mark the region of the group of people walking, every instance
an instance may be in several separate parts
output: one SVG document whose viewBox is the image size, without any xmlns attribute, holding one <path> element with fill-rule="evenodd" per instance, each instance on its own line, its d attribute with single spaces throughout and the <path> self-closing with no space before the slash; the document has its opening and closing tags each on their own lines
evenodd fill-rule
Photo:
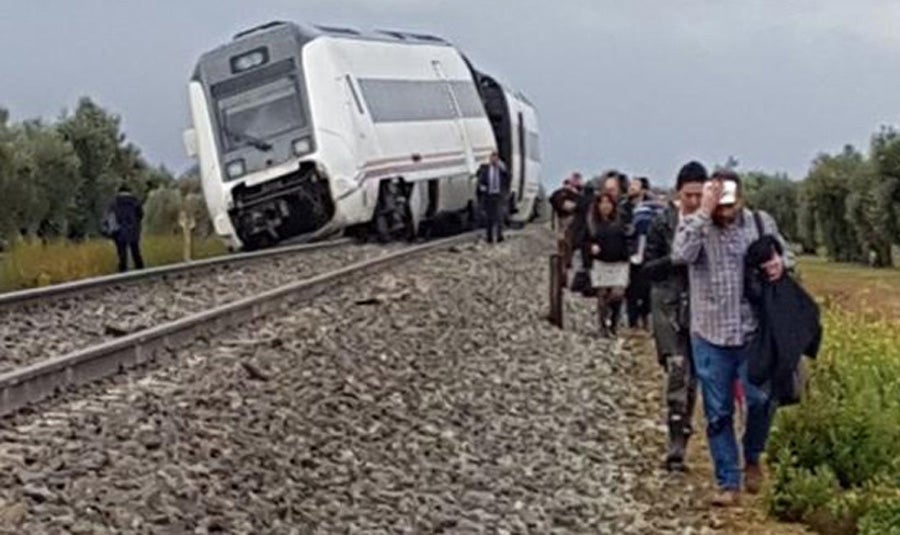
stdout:
<svg viewBox="0 0 900 535">
<path fill-rule="evenodd" d="M 704 165 L 692 160 L 677 173 L 675 195 L 664 204 L 653 197 L 645 179 L 626 180 L 621 173 L 611 171 L 586 184 L 576 172 L 550 198 L 559 228 L 559 248 L 571 277 L 568 284 L 575 293 L 597 297 L 600 335 L 614 335 L 624 295 L 628 297 L 628 322 L 635 327 L 652 314 L 651 325 L 659 363 L 666 371 L 665 401 L 667 406 L 668 446 L 664 464 L 669 471 L 684 471 L 687 443 L 693 432 L 692 417 L 699 382 L 707 425 L 707 435 L 718 488 L 712 504 L 725 506 L 737 503 L 740 491 L 758 492 L 761 480 L 760 457 L 764 450 L 776 404 L 790 399 L 771 387 L 795 371 L 802 352 L 814 357 L 821 335 L 816 308 L 807 295 L 786 275 L 791 263 L 789 250 L 771 215 L 745 207 L 739 175 L 725 169 L 709 175 Z M 785 328 L 766 313 L 765 300 L 778 295 L 792 295 L 783 308 L 800 311 L 794 327 L 804 334 L 787 344 L 772 332 Z M 746 415 L 741 464 L 734 428 L 735 398 L 745 400 Z M 785 285 L 791 291 L 768 292 L 759 288 Z"/>
<path fill-rule="evenodd" d="M 664 208 L 664 204 L 655 198 L 647 178 L 641 177 L 630 180 L 619 171 L 609 171 L 586 184 L 578 172 L 565 180 L 562 188 L 554 192 L 550 199 L 560 231 L 559 245 L 567 268 L 575 274 L 574 289 L 587 296 L 596 296 L 598 321 L 602 336 L 616 336 L 622 317 L 623 304 L 627 304 L 627 321 L 630 328 L 650 328 L 650 284 L 641 267 L 646 260 L 647 238 L 651 222 Z"/>
<path fill-rule="evenodd" d="M 684 471 L 687 443 L 693 432 L 692 419 L 699 383 L 707 426 L 707 436 L 719 491 L 712 504 L 723 506 L 736 504 L 741 490 L 758 492 L 762 476 L 760 464 L 776 405 L 796 402 L 794 375 L 803 354 L 814 357 L 821 339 L 818 310 L 810 298 L 790 277 L 791 254 L 771 215 L 745 207 L 740 177 L 729 170 L 717 171 L 710 176 L 703 165 L 693 160 L 679 169 L 672 198 L 653 193 L 646 177 L 631 178 L 612 170 L 588 182 L 574 172 L 550 198 L 559 235 L 557 244 L 568 274 L 563 283 L 575 293 L 596 299 L 599 334 L 604 337 L 615 337 L 624 318 L 631 328 L 652 331 L 659 364 L 666 370 L 665 401 L 667 408 L 668 446 L 664 464 L 669 471 Z M 123 185 L 108 211 L 103 232 L 116 242 L 120 271 L 126 271 L 129 252 L 137 270 L 143 267 L 139 244 L 143 211 L 140 203 Z M 478 171 L 478 193 L 485 218 L 487 242 L 503 241 L 503 222 L 510 189 L 510 175 L 496 153 Z M 741 461 L 734 428 L 735 398 L 745 402 L 746 414 Z"/>
</svg>

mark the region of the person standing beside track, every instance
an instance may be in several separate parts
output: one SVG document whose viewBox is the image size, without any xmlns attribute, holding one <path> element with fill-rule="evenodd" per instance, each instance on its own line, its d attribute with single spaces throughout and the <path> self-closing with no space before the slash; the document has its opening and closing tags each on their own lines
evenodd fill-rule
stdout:
<svg viewBox="0 0 900 535">
<path fill-rule="evenodd" d="M 143 269 L 144 265 L 140 249 L 141 227 L 144 213 L 140 202 L 130 191 L 126 184 L 119 187 L 117 195 L 109 209 L 107 217 L 109 221 L 106 234 L 115 241 L 118 258 L 118 272 L 126 272 L 128 267 L 127 258 L 130 253 L 135 269 Z"/>
<path fill-rule="evenodd" d="M 508 201 L 511 184 L 509 174 L 499 157 L 499 153 L 495 151 L 490 154 L 490 162 L 481 166 L 478 171 L 478 194 L 485 212 L 486 226 L 486 236 L 488 243 L 494 243 L 495 234 L 498 242 L 504 242 L 503 230 L 505 215 L 505 211 Z"/>
<path fill-rule="evenodd" d="M 690 296 L 687 264 L 674 263 L 670 254 L 679 220 L 696 212 L 699 207 L 703 186 L 709 177 L 706 170 L 699 162 L 693 161 L 683 165 L 676 179 L 677 200 L 670 203 L 652 222 L 646 238 L 645 262 L 641 273 L 652 285 L 650 295 L 654 339 L 659 362 L 666 370 L 665 399 L 668 410 L 668 447 L 664 463 L 667 470 L 682 471 L 686 469 L 684 460 L 687 444 L 692 432 L 692 417 L 696 400 L 696 382 L 690 336 L 689 305 Z"/>
</svg>

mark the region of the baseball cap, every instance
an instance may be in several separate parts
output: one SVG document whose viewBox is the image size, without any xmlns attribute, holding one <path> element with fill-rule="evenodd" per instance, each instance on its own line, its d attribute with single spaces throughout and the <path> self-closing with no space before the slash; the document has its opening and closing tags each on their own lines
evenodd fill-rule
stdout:
<svg viewBox="0 0 900 535">
<path fill-rule="evenodd" d="M 734 205 L 737 201 L 737 182 L 730 180 L 725 180 L 723 183 L 723 192 L 719 202 L 720 205 Z"/>
</svg>

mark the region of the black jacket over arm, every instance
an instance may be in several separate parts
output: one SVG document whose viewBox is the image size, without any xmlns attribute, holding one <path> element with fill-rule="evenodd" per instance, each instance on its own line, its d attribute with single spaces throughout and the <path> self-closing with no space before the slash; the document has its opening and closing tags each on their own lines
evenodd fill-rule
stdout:
<svg viewBox="0 0 900 535">
<path fill-rule="evenodd" d="M 784 254 L 781 245 L 774 237 L 767 235 L 752 244 L 745 259 L 746 285 L 745 291 L 759 318 L 759 331 L 751 343 L 749 355 L 749 378 L 755 385 L 763 385 L 770 381 L 773 398 L 782 406 L 797 402 L 801 393 L 795 391 L 794 375 L 803 354 L 815 359 L 818 353 L 822 337 L 819 308 L 807 292 L 787 273 L 777 281 L 771 283 L 759 266 L 771 258 L 773 253 Z"/>
</svg>

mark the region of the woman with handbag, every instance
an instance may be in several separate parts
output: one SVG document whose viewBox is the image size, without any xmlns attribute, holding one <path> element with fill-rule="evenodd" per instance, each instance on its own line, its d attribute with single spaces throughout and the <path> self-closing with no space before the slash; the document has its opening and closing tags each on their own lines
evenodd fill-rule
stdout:
<svg viewBox="0 0 900 535">
<path fill-rule="evenodd" d="M 619 221 L 615 199 L 608 193 L 602 193 L 595 198 L 587 218 L 587 235 L 582 245 L 582 254 L 592 258 L 591 277 L 591 286 L 595 290 L 598 301 L 598 318 L 601 336 L 607 337 L 616 335 L 625 289 L 628 285 L 629 275 L 629 259 L 626 230 L 625 226 Z"/>
</svg>

